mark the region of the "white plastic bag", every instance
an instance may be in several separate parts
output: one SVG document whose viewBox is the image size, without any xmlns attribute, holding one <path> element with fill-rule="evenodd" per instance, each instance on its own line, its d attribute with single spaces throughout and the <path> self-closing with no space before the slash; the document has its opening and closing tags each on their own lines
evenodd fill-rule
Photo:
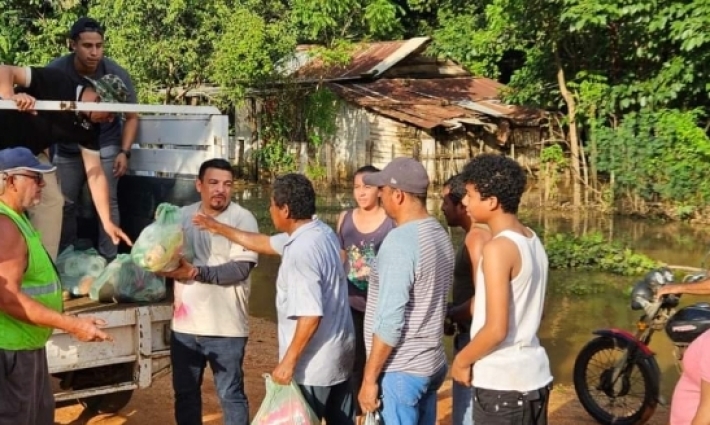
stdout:
<svg viewBox="0 0 710 425">
<path fill-rule="evenodd" d="M 320 425 L 321 423 L 306 401 L 297 385 L 293 381 L 288 385 L 281 385 L 272 381 L 271 376 L 267 374 L 264 377 L 266 381 L 266 395 L 251 425 Z"/>
<path fill-rule="evenodd" d="M 364 425 L 380 425 L 381 423 L 380 416 L 378 412 L 370 412 L 366 414 L 365 421 Z"/>
</svg>

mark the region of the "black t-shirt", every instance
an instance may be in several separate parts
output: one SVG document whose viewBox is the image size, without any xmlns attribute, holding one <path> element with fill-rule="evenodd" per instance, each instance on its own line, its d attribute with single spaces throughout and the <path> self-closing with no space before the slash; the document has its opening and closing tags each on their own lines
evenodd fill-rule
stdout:
<svg viewBox="0 0 710 425">
<path fill-rule="evenodd" d="M 28 148 L 37 154 L 50 147 L 55 141 L 60 140 L 73 144 L 77 143 L 84 148 L 92 150 L 99 150 L 99 144 L 100 126 L 89 121 L 85 116 L 74 111 L 39 111 L 35 116 L 29 113 L 2 109 L 0 113 L 0 149 L 12 147 L 23 146 Z M 32 67 L 30 86 L 26 88 L 18 88 L 16 92 L 24 92 L 39 100 L 76 101 L 82 88 L 70 76 L 59 70 L 47 68 Z"/>
</svg>

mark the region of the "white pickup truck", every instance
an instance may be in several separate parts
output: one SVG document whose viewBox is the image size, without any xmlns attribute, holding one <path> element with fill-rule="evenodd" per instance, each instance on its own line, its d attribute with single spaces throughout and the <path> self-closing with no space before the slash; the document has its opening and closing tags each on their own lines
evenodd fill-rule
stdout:
<svg viewBox="0 0 710 425">
<path fill-rule="evenodd" d="M 46 346 L 50 373 L 59 380 L 55 394 L 56 402 L 79 399 L 85 406 L 102 413 L 114 413 L 126 405 L 135 389 L 148 388 L 156 377 L 170 371 L 169 343 L 172 303 L 171 298 L 163 302 L 152 304 L 110 304 L 94 302 L 86 298 L 74 299 L 65 303 L 65 311 L 70 314 L 89 315 L 102 319 L 107 323 L 106 330 L 115 340 L 111 342 L 89 343 L 80 342 L 62 331 L 55 331 Z M 122 227 L 133 240 L 151 220 L 159 202 L 167 202 L 182 205 L 195 201 L 194 178 L 202 162 L 216 157 L 229 158 L 228 118 L 215 107 L 95 104 L 60 102 L 37 102 L 37 110 L 108 110 L 116 112 L 137 112 L 141 114 L 138 137 L 132 151 L 129 174 L 121 179 L 119 186 L 119 203 L 121 207 Z M 0 101 L 0 108 L 14 108 L 14 102 Z"/>
</svg>

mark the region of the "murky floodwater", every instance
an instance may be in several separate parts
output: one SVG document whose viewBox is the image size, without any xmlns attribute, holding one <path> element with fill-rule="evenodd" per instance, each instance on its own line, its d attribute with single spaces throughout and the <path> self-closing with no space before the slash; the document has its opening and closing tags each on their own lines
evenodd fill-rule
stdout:
<svg viewBox="0 0 710 425">
<path fill-rule="evenodd" d="M 576 355 L 590 339 L 595 328 L 618 327 L 632 330 L 640 314 L 629 309 L 629 302 L 622 290 L 634 283 L 633 279 L 598 273 L 552 270 L 546 309 L 540 336 L 549 354 L 556 382 L 566 384 L 572 383 L 572 370 Z M 599 232 L 615 240 L 622 240 L 643 253 L 670 264 L 696 266 L 700 264 L 710 243 L 710 228 L 674 223 L 668 224 L 589 214 L 564 214 L 535 211 L 521 211 L 526 223 L 553 232 L 572 232 L 576 234 Z M 254 272 L 250 308 L 253 315 L 275 320 L 274 297 L 279 258 L 262 256 L 259 267 Z M 666 397 L 670 396 L 678 375 L 673 359 L 672 345 L 663 333 L 657 333 L 651 348 L 656 352 L 663 375 L 663 392 Z M 245 190 L 237 194 L 237 200 L 256 214 L 262 232 L 272 232 L 273 228 L 268 215 L 268 192 L 260 188 Z M 333 226 L 340 210 L 351 207 L 350 192 L 337 192 L 321 195 L 318 200 L 318 216 Z M 563 287 L 581 283 L 604 287 L 603 291 L 590 295 L 569 295 Z M 441 218 L 438 200 L 432 199 L 429 206 L 430 210 Z M 460 243 L 463 233 L 459 230 L 453 230 L 452 235 L 455 244 Z M 683 304 L 698 301 L 686 296 Z"/>
</svg>

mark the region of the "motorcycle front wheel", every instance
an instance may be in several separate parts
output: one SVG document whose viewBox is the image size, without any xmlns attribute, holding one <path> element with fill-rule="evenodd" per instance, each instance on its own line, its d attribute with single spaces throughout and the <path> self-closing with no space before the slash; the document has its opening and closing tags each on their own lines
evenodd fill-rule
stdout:
<svg viewBox="0 0 710 425">
<path fill-rule="evenodd" d="M 573 379 L 577 397 L 584 408 L 598 423 L 606 425 L 638 425 L 646 423 L 654 413 L 658 402 L 659 389 L 657 372 L 650 360 L 643 356 L 626 340 L 604 336 L 593 339 L 581 350 L 575 362 Z M 626 354 L 626 361 L 619 367 L 620 359 Z"/>
</svg>

